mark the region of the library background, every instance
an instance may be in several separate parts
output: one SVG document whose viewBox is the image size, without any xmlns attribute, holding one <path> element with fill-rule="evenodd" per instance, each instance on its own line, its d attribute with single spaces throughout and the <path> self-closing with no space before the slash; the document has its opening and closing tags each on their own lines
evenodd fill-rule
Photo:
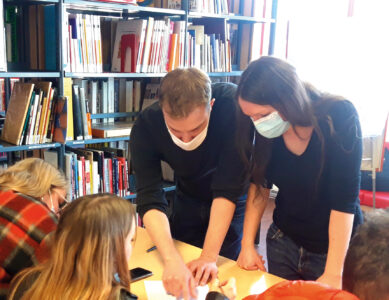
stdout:
<svg viewBox="0 0 389 300">
<path fill-rule="evenodd" d="M 89 1 L 81 0 L 20 0 L 14 1 L 0 0 L 0 110 L 2 131 L 0 145 L 0 163 L 2 169 L 26 157 L 40 157 L 62 169 L 71 184 L 68 191 L 68 198 L 73 199 L 86 194 L 104 192 L 113 193 L 133 201 L 136 197 L 128 149 L 131 126 L 139 112 L 158 100 L 159 80 L 168 72 L 176 68 L 197 67 L 207 72 L 213 81 L 238 81 L 239 77 L 250 61 L 264 55 L 272 54 L 274 38 L 277 0 L 144 0 L 140 1 L 128 0 Z M 167 164 L 162 163 L 163 177 L 166 182 L 165 191 L 174 191 L 174 174 Z"/>
</svg>

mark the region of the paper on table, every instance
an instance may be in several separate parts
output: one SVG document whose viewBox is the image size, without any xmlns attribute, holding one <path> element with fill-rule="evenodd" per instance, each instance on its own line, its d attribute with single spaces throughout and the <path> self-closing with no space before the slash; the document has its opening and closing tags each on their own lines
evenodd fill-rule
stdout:
<svg viewBox="0 0 389 300">
<path fill-rule="evenodd" d="M 175 300 L 176 298 L 167 294 L 163 286 L 163 285 L 162 281 L 153 281 L 145 280 L 144 282 L 148 300 Z M 205 300 L 207 294 L 209 290 L 208 284 L 204 286 L 198 286 L 197 289 L 197 296 L 198 294 L 197 300 Z"/>
</svg>

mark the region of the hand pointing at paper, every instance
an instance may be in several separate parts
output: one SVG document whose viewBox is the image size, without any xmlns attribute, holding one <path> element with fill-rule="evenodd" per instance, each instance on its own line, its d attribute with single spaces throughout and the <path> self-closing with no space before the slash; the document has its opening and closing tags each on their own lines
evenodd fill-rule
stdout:
<svg viewBox="0 0 389 300">
<path fill-rule="evenodd" d="M 165 266 L 163 274 L 163 284 L 167 293 L 172 295 L 176 297 L 181 297 L 186 300 L 197 297 L 195 281 L 191 273 L 182 260 L 179 256 L 174 259 L 165 262 Z"/>
</svg>

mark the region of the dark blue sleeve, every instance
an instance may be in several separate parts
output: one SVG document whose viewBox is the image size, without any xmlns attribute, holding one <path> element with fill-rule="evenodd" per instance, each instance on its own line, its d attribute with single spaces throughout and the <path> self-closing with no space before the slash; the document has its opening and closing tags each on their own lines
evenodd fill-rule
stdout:
<svg viewBox="0 0 389 300">
<path fill-rule="evenodd" d="M 329 182 L 330 192 L 329 190 L 331 209 L 347 213 L 355 213 L 357 204 L 359 200 L 360 176 L 360 170 L 362 155 L 362 141 L 360 124 L 357 112 L 351 102 L 347 101 L 340 101 L 336 103 L 331 111 L 331 116 L 333 128 L 332 134 L 328 141 L 328 162 L 330 170 Z"/>
<path fill-rule="evenodd" d="M 159 156 L 155 149 L 156 147 L 152 144 L 148 130 L 142 115 L 140 115 L 134 125 L 131 131 L 130 144 L 131 161 L 134 172 L 136 182 L 137 200 L 137 210 L 141 217 L 149 210 L 156 209 L 161 211 L 166 214 L 167 213 L 168 205 L 162 186 L 162 180 L 161 161 Z"/>
<path fill-rule="evenodd" d="M 223 111 L 219 114 L 218 125 L 223 127 L 224 132 L 223 143 L 219 157 L 217 167 L 212 179 L 211 187 L 214 199 L 220 197 L 225 198 L 235 203 L 238 199 L 241 196 L 247 192 L 248 180 L 243 160 L 238 150 L 235 137 L 236 129 L 236 114 L 234 99 L 236 91 L 236 85 L 228 83 L 218 83 L 212 85 L 212 97 L 216 99 L 216 101 L 225 101 L 225 105 L 223 107 Z"/>
</svg>

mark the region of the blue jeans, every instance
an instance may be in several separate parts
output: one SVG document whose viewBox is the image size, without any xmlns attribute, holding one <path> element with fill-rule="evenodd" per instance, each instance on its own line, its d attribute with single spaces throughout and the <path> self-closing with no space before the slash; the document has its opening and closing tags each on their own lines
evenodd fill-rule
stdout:
<svg viewBox="0 0 389 300">
<path fill-rule="evenodd" d="M 289 280 L 315 280 L 323 274 L 325 266 L 327 254 L 323 253 L 324 254 L 310 252 L 294 243 L 294 241 L 286 235 L 285 235 L 273 222 L 268 231 L 266 240 L 267 244 L 267 254 L 269 273 L 276 275 Z"/>
<path fill-rule="evenodd" d="M 173 205 L 172 215 L 170 219 L 170 225 L 173 238 L 190 244 L 202 248 L 203 246 L 209 222 L 211 203 L 202 202 L 197 199 L 191 198 L 177 192 Z M 243 231 L 243 226 L 245 207 L 246 195 L 237 200 L 235 212 L 221 249 L 220 254 L 221 255 L 231 259 L 236 260 L 239 254 L 241 247 L 241 242 Z"/>
</svg>

